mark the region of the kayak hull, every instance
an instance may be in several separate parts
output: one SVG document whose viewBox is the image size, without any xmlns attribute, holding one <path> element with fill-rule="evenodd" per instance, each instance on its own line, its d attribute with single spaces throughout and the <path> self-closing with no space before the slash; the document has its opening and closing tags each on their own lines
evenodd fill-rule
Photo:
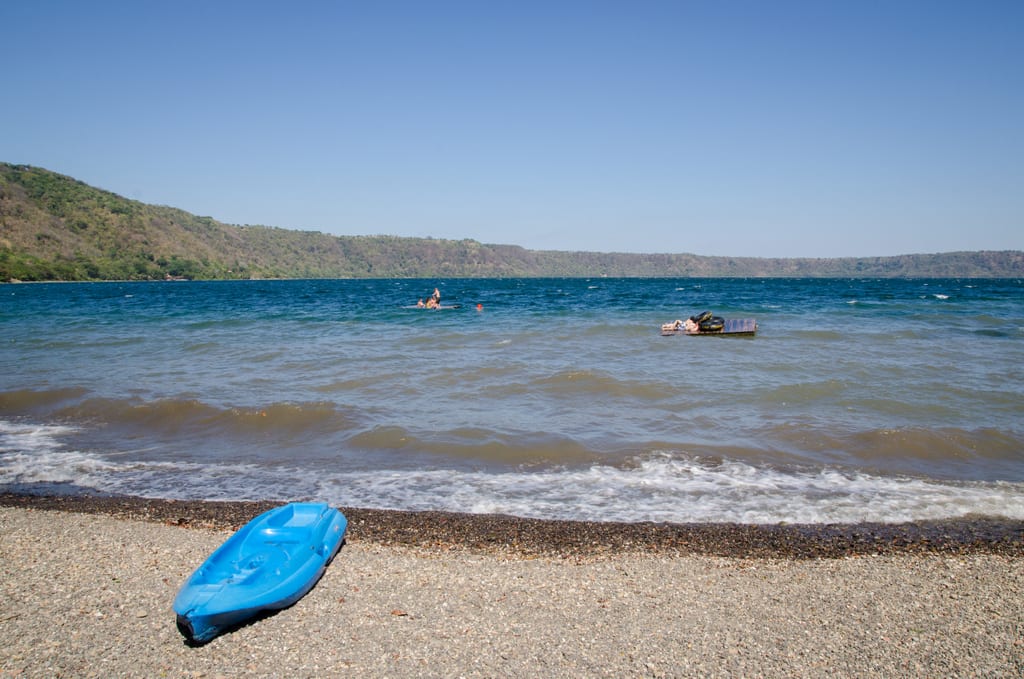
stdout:
<svg viewBox="0 0 1024 679">
<path fill-rule="evenodd" d="M 178 628 L 189 642 L 205 643 L 221 633 L 262 613 L 290 606 L 312 589 L 342 544 L 348 521 L 341 512 L 323 503 L 290 503 L 259 515 L 226 540 L 183 584 L 174 602 Z"/>
</svg>

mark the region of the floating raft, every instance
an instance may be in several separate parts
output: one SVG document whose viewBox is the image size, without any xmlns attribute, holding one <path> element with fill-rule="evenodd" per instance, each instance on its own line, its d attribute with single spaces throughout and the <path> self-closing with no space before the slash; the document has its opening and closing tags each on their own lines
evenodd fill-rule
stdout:
<svg viewBox="0 0 1024 679">
<path fill-rule="evenodd" d="M 689 332 L 683 333 L 689 335 L 755 335 L 757 328 L 757 324 L 755 319 L 735 319 L 731 320 L 726 320 L 721 330 L 713 331 L 705 331 Z"/>
<path fill-rule="evenodd" d="M 405 309 L 412 309 L 435 310 L 445 310 L 458 309 L 462 308 L 462 304 L 453 304 L 449 305 L 440 305 L 432 307 L 423 306 L 415 305 L 406 305 L 401 308 Z"/>
<path fill-rule="evenodd" d="M 661 334 L 665 336 L 680 334 L 691 335 L 742 335 L 751 336 L 755 335 L 757 328 L 757 324 L 755 319 L 734 319 L 724 321 L 723 327 L 719 330 L 700 331 L 688 332 L 682 329 L 675 330 L 671 329 L 663 329 Z"/>
</svg>

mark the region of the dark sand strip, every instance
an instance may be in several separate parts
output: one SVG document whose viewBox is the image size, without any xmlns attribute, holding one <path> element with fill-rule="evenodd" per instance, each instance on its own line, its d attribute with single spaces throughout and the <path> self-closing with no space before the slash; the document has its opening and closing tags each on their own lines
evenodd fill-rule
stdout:
<svg viewBox="0 0 1024 679">
<path fill-rule="evenodd" d="M 751 558 L 836 558 L 859 555 L 987 553 L 1018 557 L 1024 555 L 1024 521 L 983 518 L 890 524 L 781 525 L 617 523 L 527 519 L 501 515 L 480 515 L 437 512 L 412 512 L 341 507 L 349 521 L 347 540 L 382 545 L 447 549 L 453 547 L 526 556 L 594 556 L 630 552 Z M 79 495 L 55 496 L 0 494 L 0 506 L 5 506 L 99 514 L 175 525 L 234 530 L 260 513 L 280 504 L 273 502 L 210 502 Z"/>
</svg>

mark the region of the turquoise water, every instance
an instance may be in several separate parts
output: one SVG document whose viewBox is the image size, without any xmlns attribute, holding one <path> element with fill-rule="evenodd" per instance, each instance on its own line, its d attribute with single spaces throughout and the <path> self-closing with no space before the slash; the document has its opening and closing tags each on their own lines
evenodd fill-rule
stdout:
<svg viewBox="0 0 1024 679">
<path fill-rule="evenodd" d="M 973 514 L 1024 518 L 1024 287 L 1020 280 L 594 279 L 275 281 L 2 285 L 0 298 L 0 490 L 93 491 L 188 499 L 313 499 L 346 506 L 504 513 L 527 516 L 629 521 L 839 522 L 912 520 Z M 708 309 L 725 318 L 755 318 L 760 326 L 755 338 L 660 336 L 659 325 Z M 407 309 L 438 286 L 450 310 Z"/>
</svg>

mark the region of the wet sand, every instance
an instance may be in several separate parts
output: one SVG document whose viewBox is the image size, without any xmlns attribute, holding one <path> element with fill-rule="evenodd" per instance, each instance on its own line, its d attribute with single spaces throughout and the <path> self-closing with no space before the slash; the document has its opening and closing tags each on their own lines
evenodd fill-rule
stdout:
<svg viewBox="0 0 1024 679">
<path fill-rule="evenodd" d="M 753 558 L 835 558 L 858 555 L 991 553 L 1017 557 L 1024 556 L 1024 521 L 979 518 L 897 524 L 792 525 L 617 523 L 527 519 L 501 515 L 481 515 L 438 512 L 412 512 L 341 507 L 349 521 L 347 540 L 383 545 L 441 549 L 453 547 L 523 556 L 592 556 L 628 552 Z M 0 494 L 0 506 L 23 507 L 105 515 L 184 526 L 235 530 L 256 515 L 280 504 L 272 502 L 209 502 L 81 495 L 53 496 Z"/>
</svg>

